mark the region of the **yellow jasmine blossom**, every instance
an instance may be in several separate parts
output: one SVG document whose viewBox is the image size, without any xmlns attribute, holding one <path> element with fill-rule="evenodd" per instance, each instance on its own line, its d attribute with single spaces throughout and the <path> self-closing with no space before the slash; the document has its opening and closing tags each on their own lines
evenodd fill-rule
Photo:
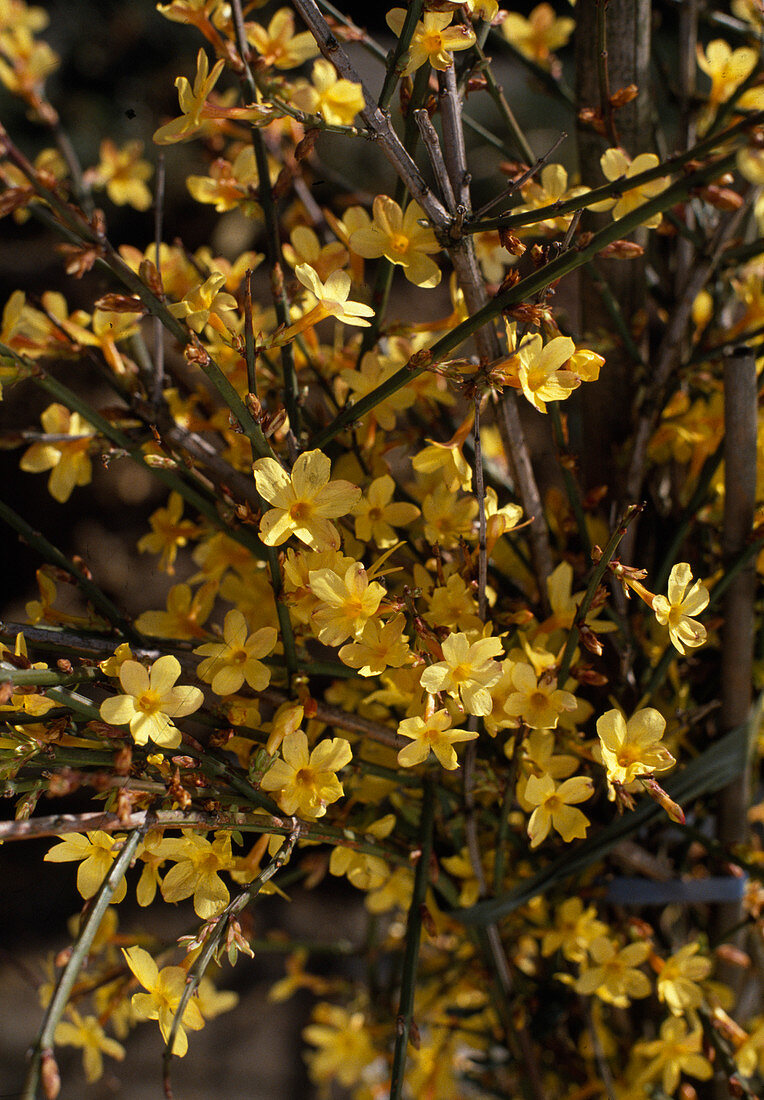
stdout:
<svg viewBox="0 0 764 1100">
<path fill-rule="evenodd" d="M 311 74 L 312 84 L 300 83 L 292 91 L 292 101 L 295 106 L 310 114 L 318 114 L 330 125 L 352 125 L 356 115 L 364 108 L 362 85 L 337 76 L 334 66 L 327 59 L 320 58 L 314 64 Z"/>
<path fill-rule="evenodd" d="M 764 1016 L 755 1016 L 748 1026 L 749 1035 L 735 1052 L 735 1061 L 741 1074 L 745 1077 L 752 1077 L 757 1071 L 760 1075 L 764 1070 Z"/>
<path fill-rule="evenodd" d="M 318 54 L 319 50 L 313 35 L 308 31 L 295 34 L 295 14 L 287 7 L 277 10 L 271 19 L 267 28 L 255 22 L 246 23 L 247 40 L 258 52 L 267 66 L 282 70 L 286 70 L 298 67 Z"/>
<path fill-rule="evenodd" d="M 251 197 L 258 187 L 259 179 L 253 147 L 248 145 L 239 151 L 234 160 L 230 162 L 224 158 L 217 158 L 209 167 L 207 176 L 190 175 L 186 176 L 186 185 L 189 192 L 196 201 L 203 204 L 214 205 L 216 211 L 221 213 L 236 209 L 248 217 L 258 217 L 261 213 L 261 206 Z"/>
<path fill-rule="evenodd" d="M 663 962 L 657 980 L 657 991 L 659 1000 L 665 1002 L 671 1013 L 676 1016 L 684 1015 L 689 1011 L 697 1009 L 703 1003 L 703 991 L 697 982 L 707 978 L 713 967 L 711 959 L 703 957 L 695 957 L 701 946 L 696 942 L 687 944 Z"/>
<path fill-rule="evenodd" d="M 660 595 L 652 597 L 652 608 L 659 623 L 668 626 L 670 641 L 681 654 L 685 653 L 685 647 L 695 648 L 704 644 L 707 634 L 705 627 L 691 617 L 700 613 L 709 603 L 709 592 L 699 580 L 688 589 L 693 577 L 688 563 L 678 563 L 672 568 L 668 583 L 668 597 Z"/>
<path fill-rule="evenodd" d="M 569 17 L 558 17 L 549 3 L 541 3 L 532 10 L 527 19 L 517 13 L 509 12 L 501 26 L 502 31 L 508 42 L 524 56 L 547 69 L 551 67 L 551 53 L 564 46 L 568 41 L 576 23 Z"/>
<path fill-rule="evenodd" d="M 366 677 L 379 675 L 390 667 L 401 667 L 409 663 L 413 658 L 407 639 L 404 633 L 406 624 L 404 614 L 398 614 L 386 624 L 372 618 L 366 622 L 361 633 L 354 642 L 343 646 L 339 651 L 339 658 L 345 664 L 358 670 L 359 675 Z"/>
<path fill-rule="evenodd" d="M 412 743 L 399 751 L 397 759 L 401 767 L 412 767 L 426 760 L 432 751 L 443 768 L 451 771 L 458 767 L 458 759 L 453 745 L 458 742 L 474 740 L 478 737 L 477 731 L 470 731 L 451 727 L 451 718 L 447 710 L 441 709 L 428 716 L 404 719 L 398 726 L 398 735 L 412 739 Z"/>
<path fill-rule="evenodd" d="M 134 994 L 131 1000 L 132 1008 L 139 1019 L 158 1020 L 161 1033 L 165 1043 L 169 1040 L 172 1024 L 187 982 L 187 970 L 177 966 L 165 967 L 160 971 L 156 963 L 149 953 L 140 947 L 136 946 L 122 950 L 129 968 L 147 992 Z M 204 1020 L 193 996 L 188 1001 L 176 1032 L 172 1053 L 180 1058 L 186 1054 L 188 1047 L 186 1029 L 199 1030 L 204 1026 Z"/>
<path fill-rule="evenodd" d="M 525 662 L 517 662 L 512 671 L 512 682 L 516 690 L 509 695 L 504 708 L 506 715 L 522 718 L 525 724 L 534 729 L 555 729 L 563 711 L 574 711 L 577 705 L 576 697 L 570 692 L 558 688 L 556 679 L 551 679 L 544 673 L 539 677 L 531 665 Z"/>
<path fill-rule="evenodd" d="M 82 897 L 87 900 L 96 894 L 100 888 L 114 861 L 119 854 L 125 839 L 124 835 L 111 835 L 97 829 L 84 835 L 75 833 L 59 836 L 60 843 L 53 846 L 44 857 L 45 861 L 58 862 L 81 861 L 77 874 L 77 888 Z M 117 904 L 124 899 L 126 892 L 126 882 L 123 877 L 113 894 L 112 903 Z"/>
<path fill-rule="evenodd" d="M 634 1049 L 635 1055 L 649 1059 L 650 1063 L 639 1075 L 637 1083 L 643 1088 L 651 1081 L 660 1079 L 665 1095 L 673 1095 L 679 1085 L 681 1074 L 685 1073 L 695 1079 L 708 1080 L 713 1076 L 713 1066 L 702 1053 L 703 1033 L 700 1025 L 689 1031 L 687 1022 L 683 1018 L 670 1017 L 661 1025 L 659 1038 L 651 1041 L 642 1041 L 635 1044 Z"/>
<path fill-rule="evenodd" d="M 387 473 L 373 481 L 362 498 L 352 511 L 354 517 L 356 538 L 366 543 L 373 540 L 380 548 L 386 548 L 398 540 L 393 528 L 411 523 L 421 513 L 417 506 L 407 502 L 391 502 L 395 487 L 395 482 Z"/>
<path fill-rule="evenodd" d="M 253 464 L 257 491 L 273 507 L 262 516 L 259 535 L 267 546 L 280 546 L 292 535 L 314 549 L 339 549 L 340 541 L 337 529 L 331 521 L 350 512 L 361 496 L 361 489 L 345 480 L 330 481 L 331 464 L 329 458 L 318 450 L 301 453 L 289 474 L 275 459 L 261 458 Z"/>
<path fill-rule="evenodd" d="M 176 902 L 192 896 L 195 912 L 203 920 L 208 920 L 218 914 L 229 902 L 229 891 L 219 876 L 221 871 L 230 871 L 234 865 L 231 849 L 231 837 L 229 833 L 218 832 L 212 842 L 195 832 L 184 830 L 182 838 L 172 838 L 167 840 L 163 849 L 163 857 L 176 861 L 174 866 L 166 874 L 161 886 L 162 895 L 165 901 Z"/>
<path fill-rule="evenodd" d="M 140 552 L 148 551 L 161 554 L 157 569 L 174 575 L 174 564 L 179 548 L 185 546 L 188 539 L 199 533 L 199 528 L 191 521 L 181 520 L 184 504 L 182 496 L 174 490 L 170 495 L 167 507 L 158 509 L 149 518 L 152 533 L 142 536 L 137 545 Z"/>
<path fill-rule="evenodd" d="M 54 1042 L 58 1045 L 69 1045 L 83 1049 L 83 1063 L 86 1079 L 90 1083 L 97 1081 L 103 1074 L 103 1055 L 105 1054 L 120 1061 L 124 1058 L 125 1052 L 124 1047 L 116 1040 L 107 1036 L 103 1028 L 95 1016 L 90 1015 L 83 1018 L 74 1008 L 69 1007 L 67 1011 L 68 1018 L 57 1025 L 54 1036 Z"/>
<path fill-rule="evenodd" d="M 477 502 L 474 496 L 456 497 L 446 484 L 441 482 L 433 492 L 426 495 L 422 503 L 422 512 L 425 538 L 432 544 L 438 543 L 445 548 L 457 545 L 461 538 L 467 538 L 474 535 L 474 523 L 477 513 Z"/>
<path fill-rule="evenodd" d="M 323 245 L 314 230 L 304 225 L 298 225 L 290 232 L 290 241 L 283 246 L 284 257 L 293 268 L 303 262 L 307 263 L 314 269 L 321 280 L 325 280 L 334 271 L 344 267 L 348 259 L 348 252 L 345 245 L 336 240 Z"/>
<path fill-rule="evenodd" d="M 546 413 L 546 402 L 566 400 L 580 384 L 580 378 L 566 367 L 576 351 L 574 340 L 568 337 L 555 337 L 545 345 L 540 334 L 536 333 L 523 339 L 515 353 L 518 379 L 524 396 L 539 412 Z"/>
<path fill-rule="evenodd" d="M 367 571 L 360 562 L 353 562 L 341 577 L 331 569 L 312 570 L 309 575 L 309 587 L 319 602 L 312 615 L 312 620 L 317 628 L 319 640 L 327 645 L 337 646 L 348 638 L 359 635 L 368 621 L 377 611 L 385 592 L 384 586 L 375 581 L 369 582 Z"/>
<path fill-rule="evenodd" d="M 52 440 L 33 443 L 25 452 L 20 461 L 20 468 L 26 472 L 40 472 L 52 470 L 48 481 L 48 489 L 52 497 L 60 503 L 66 503 L 75 487 L 89 484 L 92 477 L 92 464 L 88 453 L 95 434 L 93 427 L 76 412 L 71 412 L 62 404 L 52 403 L 41 415 L 41 421 L 44 432 Z M 72 437 L 70 441 L 60 437 Z"/>
<path fill-rule="evenodd" d="M 129 205 L 140 211 L 145 211 L 152 205 L 152 195 L 145 182 L 152 176 L 153 169 L 149 162 L 141 158 L 143 143 L 137 140 L 130 141 L 120 148 L 108 137 L 101 142 L 98 166 L 84 174 L 87 181 L 97 188 L 105 187 L 109 199 L 116 205 Z"/>
<path fill-rule="evenodd" d="M 478 605 L 472 590 L 458 573 L 454 573 L 447 578 L 446 585 L 433 588 L 429 598 L 429 609 L 424 616 L 425 621 L 432 627 L 445 626 L 468 632 L 482 629 L 482 624 L 478 612 Z"/>
<path fill-rule="evenodd" d="M 581 185 L 568 187 L 568 176 L 565 168 L 557 163 L 544 166 L 538 176 L 530 179 L 521 188 L 521 193 L 525 201 L 525 205 L 518 207 L 516 212 L 526 212 L 581 196 L 590 189 Z M 547 232 L 564 233 L 568 228 L 573 217 L 573 213 L 557 217 L 552 217 L 528 227 L 526 231 L 518 230 L 519 236 L 524 232 L 534 233 L 541 229 Z"/>
<path fill-rule="evenodd" d="M 491 713 L 492 701 L 489 689 L 501 678 L 501 667 L 493 658 L 504 653 L 501 640 L 494 637 L 481 638 L 471 643 L 465 633 L 452 633 L 442 644 L 443 660 L 428 667 L 421 674 L 420 683 L 426 692 L 433 694 L 443 691 L 455 698 L 460 698 L 467 712 L 482 717 Z"/>
<path fill-rule="evenodd" d="M 410 45 L 408 59 L 402 75 L 409 76 L 427 62 L 435 69 L 445 71 L 453 61 L 450 51 L 458 51 L 470 48 L 476 41 L 475 31 L 466 24 L 451 25 L 453 16 L 449 13 L 425 12 L 422 20 L 418 21 Z M 386 14 L 386 21 L 393 33 L 400 37 L 406 15 L 405 8 L 393 8 Z"/>
<path fill-rule="evenodd" d="M 216 83 L 225 65 L 224 59 L 219 59 L 210 72 L 208 59 L 204 50 L 200 49 L 197 56 L 197 67 L 193 85 L 183 76 L 176 78 L 175 83 L 178 93 L 181 115 L 157 129 L 153 136 L 154 143 L 164 145 L 185 141 L 195 136 L 209 119 L 235 119 L 246 120 L 255 125 L 267 123 L 273 116 L 273 108 L 265 104 L 235 108 L 217 107 L 206 102 Z"/>
<path fill-rule="evenodd" d="M 349 1011 L 339 1006 L 322 1002 L 313 1009 L 314 1022 L 304 1028 L 302 1033 L 304 1040 L 319 1049 L 306 1055 L 311 1078 L 315 1083 L 328 1085 L 335 1080 L 346 1089 L 362 1082 L 365 1069 L 378 1057 L 371 1040 L 370 1027 L 363 1013 Z"/>
<path fill-rule="evenodd" d="M 429 256 L 440 251 L 441 247 L 432 229 L 418 224 L 425 216 L 423 209 L 415 202 L 410 203 L 404 212 L 394 200 L 386 195 L 378 195 L 373 202 L 373 219 L 370 226 L 356 230 L 350 237 L 350 247 L 353 252 L 367 259 L 384 257 L 391 263 L 402 267 L 406 278 L 415 285 L 425 288 L 437 287 L 441 279 L 441 270 Z"/>
<path fill-rule="evenodd" d="M 578 897 L 571 897 L 554 909 L 554 927 L 545 931 L 541 945 L 542 956 L 548 956 L 560 949 L 565 958 L 573 962 L 582 963 L 586 958 L 589 946 L 594 940 L 608 931 L 607 925 L 597 918 L 595 906 L 591 905 L 585 909 L 582 900 Z"/>
<path fill-rule="evenodd" d="M 197 670 L 200 680 L 210 683 L 213 693 L 223 696 L 232 695 L 240 690 L 245 681 L 252 690 L 261 691 L 269 684 L 271 676 L 270 669 L 259 659 L 272 652 L 278 637 L 276 629 L 267 625 L 248 636 L 247 622 L 242 612 L 236 608 L 227 613 L 224 624 L 223 643 L 206 643 L 195 649 L 193 653 L 206 658 L 199 665 Z"/>
<path fill-rule="evenodd" d="M 610 181 L 629 178 L 657 167 L 660 162 L 656 154 L 641 154 L 631 161 L 626 153 L 621 148 L 611 148 L 604 153 L 600 159 L 600 164 L 604 175 Z M 664 191 L 670 185 L 667 177 L 660 177 L 647 183 L 639 185 L 626 191 L 615 203 L 610 199 L 592 204 L 589 209 L 597 211 L 612 209 L 613 217 L 616 221 Z M 656 228 L 662 220 L 662 214 L 658 212 L 641 223 L 647 228 Z"/>
<path fill-rule="evenodd" d="M 621 948 L 605 935 L 594 940 L 589 948 L 592 963 L 582 967 L 582 972 L 574 984 L 576 991 L 585 995 L 594 994 L 602 1000 L 617 1007 L 628 1007 L 631 998 L 643 998 L 650 994 L 650 982 L 645 974 L 637 969 L 649 956 L 651 949 L 650 942 L 638 941 Z"/>
<path fill-rule="evenodd" d="M 166 599 L 166 611 L 144 611 L 135 621 L 136 628 L 142 633 L 157 637 L 177 639 L 198 639 L 210 636 L 202 625 L 210 615 L 218 588 L 218 581 L 210 580 L 201 585 L 197 591 L 193 593 L 190 585 L 183 583 L 171 587 Z"/>
<path fill-rule="evenodd" d="M 125 693 L 108 698 L 100 706 L 101 719 L 112 725 L 129 725 L 131 734 L 137 744 L 145 745 L 149 739 L 167 749 L 176 748 L 181 742 L 181 732 L 172 724 L 171 718 L 187 716 L 197 710 L 203 703 L 203 693 L 194 686 L 174 686 L 181 671 L 180 663 L 173 655 L 164 655 L 154 662 L 148 670 L 139 662 L 128 660 L 123 663 L 119 672 L 119 679 Z"/>
<path fill-rule="evenodd" d="M 706 130 L 720 104 L 728 101 L 737 89 L 750 75 L 759 62 L 759 52 L 748 45 L 733 49 L 724 39 L 713 39 L 704 50 L 701 45 L 697 45 L 697 59 L 699 68 L 711 79 L 711 88 L 708 94 L 708 100 L 701 113 L 699 128 L 701 133 Z"/>
<path fill-rule="evenodd" d="M 524 794 L 526 801 L 534 807 L 528 822 L 527 832 L 531 842 L 531 848 L 536 848 L 548 835 L 552 828 L 557 831 L 565 842 L 585 837 L 589 820 L 582 811 L 576 809 L 574 805 L 590 798 L 595 789 L 591 778 L 580 776 L 572 777 L 559 784 L 548 774 L 540 777 L 529 775 Z"/>
<path fill-rule="evenodd" d="M 669 750 L 659 743 L 665 730 L 666 721 L 657 709 L 648 707 L 637 711 L 627 723 L 619 710 L 611 709 L 597 720 L 597 730 L 600 741 L 603 762 L 606 768 L 609 782 L 624 785 L 634 782 L 638 777 L 670 769 L 676 761 Z"/>
<path fill-rule="evenodd" d="M 274 792 L 279 806 L 285 814 L 296 814 L 307 820 L 313 820 L 325 815 L 327 806 L 343 796 L 345 790 L 335 774 L 352 760 L 352 752 L 349 742 L 343 738 L 326 739 L 320 742 L 313 750 L 309 752 L 307 735 L 302 731 L 298 730 L 285 735 L 281 748 L 282 759 L 275 761 L 264 775 L 260 785 L 263 790 Z"/>
<path fill-rule="evenodd" d="M 201 333 L 206 325 L 210 325 L 223 335 L 231 330 L 236 321 L 228 317 L 224 319 L 223 314 L 229 314 L 237 309 L 236 299 L 230 294 L 223 290 L 227 277 L 221 272 L 214 272 L 203 282 L 194 287 L 186 294 L 181 302 L 170 305 L 170 312 L 180 320 L 184 320 L 194 332 Z"/>
<path fill-rule="evenodd" d="M 295 273 L 298 279 L 316 300 L 315 304 L 301 317 L 291 325 L 276 332 L 266 343 L 267 347 L 280 347 L 289 342 L 296 336 L 329 317 L 333 317 L 339 322 L 358 327 L 370 327 L 370 322 L 366 319 L 374 316 L 374 310 L 363 303 L 348 301 L 352 283 L 350 275 L 343 270 L 333 270 L 324 283 L 309 264 L 301 263 L 296 266 Z"/>
</svg>

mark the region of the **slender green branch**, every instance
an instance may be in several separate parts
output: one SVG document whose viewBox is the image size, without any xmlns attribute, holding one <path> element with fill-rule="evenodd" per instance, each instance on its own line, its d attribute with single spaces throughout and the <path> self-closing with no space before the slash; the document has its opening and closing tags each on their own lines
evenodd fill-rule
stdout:
<svg viewBox="0 0 764 1100">
<path fill-rule="evenodd" d="M 425 780 L 419 832 L 419 849 L 412 898 L 408 914 L 396 1036 L 393 1058 L 390 1100 L 400 1100 L 403 1089 L 408 1042 L 412 1027 L 423 911 L 430 875 L 430 863 L 432 851 L 435 807 L 435 793 L 433 784 Z"/>
<path fill-rule="evenodd" d="M 20 1100 L 36 1100 L 37 1093 L 43 1059 L 53 1056 L 54 1036 L 79 973 L 84 964 L 98 929 L 115 892 L 131 864 L 142 835 L 142 828 L 136 828 L 126 837 L 121 851 L 108 872 L 94 900 L 86 921 L 74 946 L 48 1006 L 38 1038 L 32 1048 L 30 1066 Z"/>
<path fill-rule="evenodd" d="M 387 66 L 382 88 L 378 102 L 379 108 L 384 111 L 388 109 L 400 78 L 406 66 L 410 44 L 417 24 L 420 19 L 424 5 L 424 0 L 411 0 L 408 6 L 399 38 L 386 60 Z"/>
<path fill-rule="evenodd" d="M 579 638 L 580 627 L 585 624 L 586 617 L 609 564 L 614 556 L 619 544 L 625 535 L 629 525 L 643 509 L 643 505 L 630 505 L 624 512 L 592 572 L 590 579 L 583 597 L 577 609 L 562 655 L 558 671 L 558 685 L 564 687 Z"/>
</svg>

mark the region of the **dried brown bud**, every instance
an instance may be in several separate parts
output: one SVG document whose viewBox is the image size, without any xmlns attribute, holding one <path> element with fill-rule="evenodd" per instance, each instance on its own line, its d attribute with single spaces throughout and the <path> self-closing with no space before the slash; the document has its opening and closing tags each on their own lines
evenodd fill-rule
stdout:
<svg viewBox="0 0 764 1100">
<path fill-rule="evenodd" d="M 61 658 L 56 661 L 56 665 L 58 669 L 62 672 L 66 674 L 71 674 L 73 671 L 73 666 L 70 660 L 65 658 Z"/>
<path fill-rule="evenodd" d="M 92 269 L 97 259 L 103 255 L 103 248 L 99 245 L 74 245 L 65 243 L 56 245 L 56 249 L 64 256 L 66 263 L 65 267 L 66 273 L 76 278 L 81 278 Z"/>
<path fill-rule="evenodd" d="M 249 392 L 245 395 L 244 402 L 248 410 L 256 421 L 260 423 L 264 414 L 262 405 L 259 399 L 254 393 Z"/>
<path fill-rule="evenodd" d="M 619 89 L 610 95 L 610 102 L 613 108 L 617 109 L 625 105 L 635 99 L 638 94 L 638 86 L 633 83 Z"/>
<path fill-rule="evenodd" d="M 314 128 L 306 131 L 305 135 L 295 148 L 294 155 L 297 162 L 300 162 L 311 154 L 315 146 L 319 133 L 318 129 Z"/>
<path fill-rule="evenodd" d="M 606 131 L 605 124 L 598 109 L 592 108 L 583 108 L 578 113 L 579 120 L 585 125 L 591 126 L 598 134 L 605 135 Z"/>
<path fill-rule="evenodd" d="M 585 624 L 579 624 L 579 633 L 580 639 L 585 648 L 600 657 L 603 652 L 603 646 L 596 634 Z"/>
<path fill-rule="evenodd" d="M 598 254 L 601 258 L 616 259 L 633 259 L 644 255 L 644 248 L 635 242 L 621 239 L 611 243 L 603 248 Z"/>
<path fill-rule="evenodd" d="M 742 206 L 744 201 L 741 195 L 732 189 L 727 187 L 722 187 L 712 184 L 698 190 L 698 195 L 715 208 L 725 211 L 733 211 L 737 210 Z"/>
<path fill-rule="evenodd" d="M 48 1049 L 42 1052 L 40 1076 L 46 1100 L 54 1100 L 59 1095 L 61 1082 L 58 1066 L 52 1051 Z"/>
<path fill-rule="evenodd" d="M 127 313 L 144 314 L 148 311 L 137 296 L 125 295 L 113 293 L 109 293 L 98 299 L 94 304 L 97 309 L 119 313 Z"/>
<path fill-rule="evenodd" d="M 501 243 L 504 248 L 513 255 L 520 258 L 526 251 L 526 245 L 515 235 L 505 228 L 500 227 L 498 231 Z"/>
<path fill-rule="evenodd" d="M 139 266 L 139 275 L 141 279 L 157 297 L 163 296 L 163 289 L 159 273 L 154 263 L 149 259 L 144 259 Z"/>
</svg>

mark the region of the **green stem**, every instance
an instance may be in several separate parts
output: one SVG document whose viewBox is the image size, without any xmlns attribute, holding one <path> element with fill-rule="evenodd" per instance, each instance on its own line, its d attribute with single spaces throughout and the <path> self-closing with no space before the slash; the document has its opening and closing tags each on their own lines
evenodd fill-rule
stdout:
<svg viewBox="0 0 764 1100">
<path fill-rule="evenodd" d="M 422 913 L 430 876 L 430 861 L 432 852 L 435 805 L 435 792 L 432 783 L 425 781 L 419 833 L 419 856 L 416 869 L 413 893 L 408 915 L 400 996 L 392 1070 L 390 1100 L 400 1100 L 403 1088 L 408 1041 L 412 1026 L 422 923 Z"/>
<path fill-rule="evenodd" d="M 388 109 L 399 80 L 406 66 L 408 52 L 416 26 L 421 17 L 424 4 L 424 0 L 411 0 L 407 9 L 400 36 L 397 40 L 393 49 L 386 59 L 387 65 L 384 81 L 378 102 L 379 108 L 384 111 Z M 424 69 L 429 70 L 429 66 L 425 64 Z"/>
<path fill-rule="evenodd" d="M 482 72 L 486 79 L 488 91 L 496 106 L 506 127 L 511 134 L 522 156 L 528 165 L 533 164 L 536 159 L 534 152 L 519 125 L 501 87 L 494 76 L 489 60 L 480 44 L 476 42 L 474 49 L 483 64 Z"/>
<path fill-rule="evenodd" d="M 65 1009 L 78 975 L 88 955 L 96 934 L 115 892 L 125 875 L 132 861 L 142 835 L 142 829 L 135 829 L 126 837 L 121 851 L 104 879 L 82 930 L 72 949 L 68 962 L 61 975 L 52 998 L 47 1008 L 41 1029 L 32 1050 L 30 1066 L 20 1100 L 36 1100 L 43 1058 L 52 1057 L 55 1031 Z"/>
<path fill-rule="evenodd" d="M 70 560 L 22 517 L 0 500 L 0 518 L 16 531 L 19 536 L 45 560 L 66 572 L 74 578 L 84 595 L 99 612 L 123 635 L 133 641 L 137 641 L 139 636 L 120 611 L 104 593 Z"/>
<path fill-rule="evenodd" d="M 604 574 L 630 524 L 642 510 L 642 505 L 630 505 L 625 511 L 618 523 L 593 571 L 584 595 L 576 611 L 575 617 L 566 641 L 559 667 L 557 680 L 559 687 L 564 687 L 579 638 L 580 626 L 585 623 L 585 619 Z"/>
<path fill-rule="evenodd" d="M 559 403 L 551 402 L 548 407 L 554 438 L 558 453 L 558 465 L 561 470 L 569 502 L 577 523 L 579 538 L 589 560 L 591 561 L 591 541 L 589 536 L 585 513 L 578 485 L 571 468 L 572 462 L 569 457 L 570 453 L 565 440 Z"/>
</svg>

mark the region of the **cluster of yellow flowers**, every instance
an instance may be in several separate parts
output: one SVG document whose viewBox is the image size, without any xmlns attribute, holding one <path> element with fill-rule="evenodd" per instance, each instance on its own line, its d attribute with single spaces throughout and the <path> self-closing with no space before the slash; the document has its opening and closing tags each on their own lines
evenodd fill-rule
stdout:
<svg viewBox="0 0 764 1100">
<path fill-rule="evenodd" d="M 394 43 L 378 103 L 354 71 L 343 41 L 381 48 L 340 12 L 325 24 L 321 4 L 169 0 L 157 12 L 202 34 L 194 75 L 175 79 L 180 113 L 154 130 L 157 147 L 189 142 L 191 198 L 245 229 L 252 249 L 186 249 L 180 241 L 111 247 L 92 193 L 145 214 L 154 201 L 150 155 L 141 141 L 101 142 L 97 163 L 77 174 L 58 149 L 45 149 L 32 164 L 0 145 L 0 210 L 22 225 L 32 212 L 65 227 L 70 275 L 106 265 L 122 288 L 72 312 L 61 292 L 10 295 L 0 321 L 0 382 L 46 389 L 39 429 L 16 434 L 24 474 L 47 473 L 49 494 L 62 505 L 106 467 L 129 456 L 167 488 L 137 543 L 141 564 L 168 578 L 163 608 L 146 606 L 129 622 L 79 559 L 71 562 L 1 503 L 2 517 L 49 560 L 36 572 L 40 597 L 26 603 L 30 629 L 0 647 L 0 769 L 23 819 L 39 799 L 91 786 L 104 798 L 97 827 L 53 822 L 47 861 L 77 863 L 77 889 L 87 904 L 112 903 L 86 952 L 87 989 L 55 1027 L 55 1043 L 81 1048 L 88 1082 L 102 1076 L 104 1055 L 121 1061 L 131 1026 L 156 1020 L 169 1054 L 186 1055 L 189 1032 L 236 1003 L 203 974 L 208 962 L 252 952 L 241 912 L 258 894 L 284 894 L 283 863 L 313 888 L 327 875 L 349 882 L 376 923 L 379 972 L 395 972 L 384 997 L 307 971 L 308 948 L 292 950 L 274 1001 L 306 988 L 321 997 L 304 1032 L 312 1081 L 327 1095 L 336 1083 L 357 1099 L 520 1094 L 528 1082 L 535 1100 L 689 1095 L 719 1064 L 749 1079 L 764 1071 L 764 1022 L 732 1018 L 734 996 L 706 929 L 689 917 L 648 922 L 609 900 L 610 870 L 646 866 L 651 878 L 704 877 L 704 832 L 668 836 L 659 858 L 632 840 L 603 871 L 609 850 L 663 811 L 683 824 L 673 769 L 697 756 L 691 793 L 719 788 L 699 767 L 719 620 L 712 615 L 722 562 L 716 530 L 724 482 L 707 467 L 722 445 L 725 409 L 719 355 L 733 337 L 761 345 L 763 265 L 746 244 L 726 301 L 719 286 L 683 303 L 693 342 L 644 447 L 656 472 L 655 509 L 676 517 L 704 484 L 703 537 L 691 547 L 659 526 L 635 550 L 663 586 L 614 556 L 628 524 L 607 530 L 601 485 L 582 493 L 572 449 L 581 406 L 621 349 L 603 332 L 580 336 L 551 309 L 553 287 L 592 243 L 577 218 L 609 211 L 615 255 L 642 254 L 615 229 L 675 231 L 681 202 L 694 203 L 691 222 L 710 231 L 720 207 L 764 218 L 762 200 L 733 191 L 764 181 L 763 132 L 743 125 L 762 106 L 755 48 L 713 39 L 698 49 L 698 68 L 709 84 L 695 122 L 703 135 L 732 118 L 733 129 L 703 149 L 725 166 L 685 194 L 655 154 L 605 148 L 596 195 L 545 156 L 513 173 L 511 213 L 483 223 L 464 200 L 470 185 L 448 127 L 486 86 L 510 118 L 483 49 L 507 47 L 542 79 L 556 86 L 575 19 L 542 2 L 525 17 L 490 0 L 429 0 L 385 12 Z M 58 59 L 41 39 L 48 16 L 20 0 L 0 0 L 0 81 L 57 134 L 44 83 Z M 317 203 L 310 188 L 323 164 L 324 132 L 349 143 L 371 133 L 404 173 L 395 194 L 354 192 Z M 189 903 L 201 924 L 177 966 L 167 945 L 117 930 L 116 910 L 133 878 L 138 905 Z M 122 404 L 99 408 L 47 368 L 95 360 Z M 538 492 L 522 425 L 559 463 Z M 437 195 L 414 164 L 416 118 L 432 155 Z M 143 338 L 150 312 L 171 335 L 162 366 Z M 734 18 L 751 41 L 762 20 L 756 0 L 735 0 Z M 388 91 L 399 85 L 405 122 L 400 141 Z M 752 890 L 742 911 L 761 927 L 762 894 Z M 50 664 L 33 656 L 70 644 L 72 655 Z M 638 318 L 619 327 L 623 344 L 640 340 Z M 759 867 L 760 849 L 723 855 Z M 81 606 L 63 594 L 67 578 L 80 585 Z M 442 140 L 425 117 L 435 113 L 440 92 Z M 652 997 L 652 1024 L 631 1007 Z M 511 294 L 527 278 L 534 292 Z"/>
</svg>

